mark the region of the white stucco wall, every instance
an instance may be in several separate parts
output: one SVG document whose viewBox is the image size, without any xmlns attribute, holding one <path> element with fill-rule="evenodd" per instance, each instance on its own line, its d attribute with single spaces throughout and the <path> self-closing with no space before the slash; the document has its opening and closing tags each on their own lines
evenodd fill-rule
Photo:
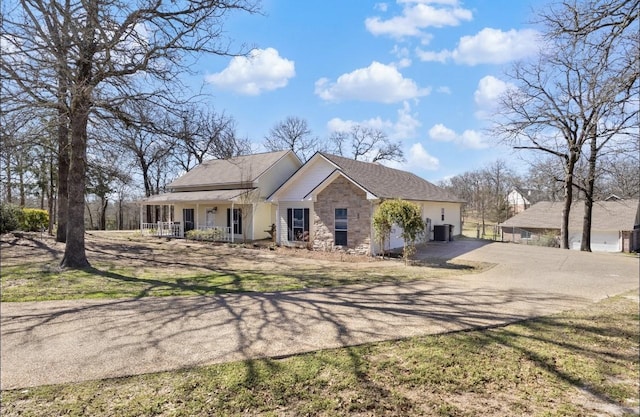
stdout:
<svg viewBox="0 0 640 417">
<path fill-rule="evenodd" d="M 461 203 L 429 202 L 418 203 L 422 209 L 422 217 L 424 221 L 427 218 L 431 219 L 431 227 L 429 239 L 430 240 L 434 239 L 433 232 L 433 226 L 438 225 L 450 224 L 453 225 L 453 235 L 456 236 L 462 234 L 461 215 Z M 442 211 L 444 208 L 444 220 L 442 220 Z"/>
</svg>

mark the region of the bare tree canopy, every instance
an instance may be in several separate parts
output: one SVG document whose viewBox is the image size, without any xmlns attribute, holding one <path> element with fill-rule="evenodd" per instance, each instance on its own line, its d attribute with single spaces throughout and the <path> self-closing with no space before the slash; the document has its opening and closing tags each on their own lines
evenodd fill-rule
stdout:
<svg viewBox="0 0 640 417">
<path fill-rule="evenodd" d="M 589 250 L 591 207 L 597 170 L 598 156 L 606 146 L 623 146 L 637 141 L 638 87 L 638 0 L 617 0 L 613 1 L 593 0 L 583 1 L 570 0 L 555 4 L 540 13 L 540 22 L 545 25 L 544 40 L 537 61 L 517 63 L 508 75 L 515 86 L 502 97 L 501 110 L 497 116 L 495 134 L 516 148 L 540 151 L 556 156 L 564 171 L 564 206 L 561 233 L 561 246 L 569 249 L 568 226 L 574 187 L 579 185 L 575 180 L 575 171 L 582 158 L 588 158 L 589 170 L 587 182 L 583 190 L 586 204 L 585 223 L 583 229 L 583 250 Z"/>
<path fill-rule="evenodd" d="M 289 116 L 284 120 L 275 124 L 270 130 L 268 135 L 265 136 L 263 144 L 267 150 L 271 151 L 288 150 L 292 150 L 303 162 L 308 160 L 315 152 L 321 150 L 320 142 L 318 138 L 313 136 L 306 120 L 298 117 Z"/>
<path fill-rule="evenodd" d="M 204 109 L 194 105 L 188 105 L 182 111 L 178 111 L 176 115 L 170 115 L 165 130 L 176 139 L 173 154 L 174 158 L 184 171 L 188 171 L 198 164 L 207 159 L 228 159 L 236 156 L 251 153 L 251 142 L 246 138 L 237 137 L 235 120 L 223 112 L 219 113 L 212 109 Z"/>
<path fill-rule="evenodd" d="M 332 151 L 339 155 L 352 158 L 356 160 L 362 160 L 371 162 L 386 161 L 404 161 L 404 155 L 399 142 L 392 141 L 382 130 L 359 125 L 353 125 L 350 130 L 333 132 L 329 139 L 333 147 Z"/>
<path fill-rule="evenodd" d="M 99 110 L 116 111 L 123 102 L 161 97 L 170 101 L 180 89 L 169 89 L 168 84 L 176 82 L 179 71 L 189 71 L 188 55 L 206 53 L 230 56 L 230 47 L 223 37 L 222 24 L 231 11 L 256 12 L 254 0 L 179 0 L 168 2 L 105 0 L 16 0 L 4 5 L 2 42 L 3 48 L 0 67 L 5 110 L 16 111 L 36 105 L 60 110 L 60 126 L 68 126 L 70 158 L 68 178 L 68 217 L 65 254 L 61 263 L 63 267 L 88 267 L 84 238 L 84 205 L 87 152 L 87 128 L 90 123 L 90 115 Z"/>
</svg>

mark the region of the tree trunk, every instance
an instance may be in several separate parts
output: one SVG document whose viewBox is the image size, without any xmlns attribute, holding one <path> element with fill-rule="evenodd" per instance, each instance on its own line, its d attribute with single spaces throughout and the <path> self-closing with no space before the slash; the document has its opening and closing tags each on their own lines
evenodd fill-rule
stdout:
<svg viewBox="0 0 640 417">
<path fill-rule="evenodd" d="M 591 252 L 591 229 L 592 219 L 593 201 L 596 172 L 597 152 L 598 154 L 597 143 L 597 139 L 594 133 L 591 138 L 590 143 L 590 150 L 588 172 L 587 183 L 585 189 L 585 202 L 583 224 L 581 247 L 581 251 Z"/>
<path fill-rule="evenodd" d="M 54 208 L 55 184 L 53 159 L 53 155 L 50 153 L 49 162 L 49 181 L 48 205 L 49 216 L 48 229 L 48 234 L 51 235 L 53 234 L 54 217 Z"/>
<path fill-rule="evenodd" d="M 71 120 L 71 163 L 69 168 L 68 185 L 68 209 L 67 238 L 64 256 L 61 262 L 61 267 L 74 268 L 85 268 L 90 267 L 85 250 L 85 226 L 84 221 L 85 199 L 87 135 L 87 128 L 90 103 L 90 97 L 86 91 L 79 91 L 72 103 Z"/>
<path fill-rule="evenodd" d="M 106 230 L 106 212 L 108 205 L 108 199 L 103 197 L 102 202 L 100 216 L 100 230 Z"/>
<path fill-rule="evenodd" d="M 12 189 L 13 185 L 12 178 L 11 161 L 11 157 L 9 153 L 5 153 L 6 163 L 6 168 L 5 172 L 6 178 L 6 198 L 8 203 L 12 205 Z"/>
<path fill-rule="evenodd" d="M 24 167 L 23 156 L 21 152 L 18 158 L 18 173 L 19 185 L 20 203 L 20 207 L 25 207 L 26 203 L 26 194 L 24 178 Z"/>
<path fill-rule="evenodd" d="M 95 230 L 96 228 L 93 221 L 93 214 L 91 210 L 91 208 L 88 202 L 85 202 L 86 214 L 88 215 L 89 229 L 91 230 Z"/>
<path fill-rule="evenodd" d="M 569 225 L 570 213 L 573 197 L 573 175 L 577 158 L 577 155 L 572 151 L 568 157 L 565 168 L 564 195 L 564 204 L 562 212 L 561 233 L 560 235 L 561 239 L 561 249 L 570 249 L 569 244 Z"/>
<path fill-rule="evenodd" d="M 62 243 L 66 242 L 67 234 L 68 210 L 68 181 L 70 160 L 69 149 L 69 131 L 67 114 L 64 110 L 60 110 L 58 121 L 58 167 L 57 190 L 57 224 L 56 241 Z"/>
<path fill-rule="evenodd" d="M 124 230 L 123 223 L 124 216 L 123 215 L 123 200 L 121 196 L 120 196 L 118 204 L 118 230 Z"/>
</svg>

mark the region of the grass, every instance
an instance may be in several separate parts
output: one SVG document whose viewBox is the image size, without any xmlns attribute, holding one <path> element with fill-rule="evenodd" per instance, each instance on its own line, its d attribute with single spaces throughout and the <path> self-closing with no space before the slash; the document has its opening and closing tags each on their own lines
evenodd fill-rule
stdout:
<svg viewBox="0 0 640 417">
<path fill-rule="evenodd" d="M 637 291 L 630 295 L 607 299 L 589 308 L 492 329 L 413 338 L 317 352 L 281 359 L 252 360 L 177 371 L 113 379 L 2 392 L 2 415 L 7 416 L 174 416 L 212 415 L 221 416 L 391 416 L 423 415 L 428 416 L 564 416 L 631 415 L 638 410 L 639 371 L 638 348 L 640 342 Z"/>
<path fill-rule="evenodd" d="M 15 266 L 3 266 L 1 274 L 2 286 L 1 302 L 39 301 L 63 299 L 95 299 L 136 298 L 154 296 L 212 295 L 235 292 L 272 292 L 324 287 L 334 287 L 355 284 L 385 282 L 397 282 L 439 277 L 454 273 L 477 272 L 487 267 L 483 265 L 439 265 L 435 267 L 358 268 L 346 264 L 339 269 L 308 267 L 291 268 L 277 273 L 256 269 L 234 270 L 214 270 L 202 271 L 197 268 L 167 271 L 159 267 L 131 268 L 110 264 L 95 262 L 93 268 L 82 270 L 62 270 L 47 263 L 37 263 Z"/>
<path fill-rule="evenodd" d="M 92 239 L 88 246 L 93 267 L 83 270 L 62 270 L 58 266 L 61 249 L 53 244 L 34 239 L 3 245 L 2 267 L 0 273 L 2 290 L 0 301 L 7 302 L 40 301 L 66 299 L 105 299 L 203 295 L 212 295 L 235 292 L 271 292 L 385 282 L 398 282 L 441 277 L 481 271 L 491 266 L 483 263 L 443 263 L 405 267 L 400 261 L 364 262 L 333 261 L 305 259 L 293 263 L 291 256 L 282 255 L 267 257 L 268 250 L 217 247 L 201 243 L 167 242 L 157 240 L 130 242 L 125 238 Z"/>
</svg>

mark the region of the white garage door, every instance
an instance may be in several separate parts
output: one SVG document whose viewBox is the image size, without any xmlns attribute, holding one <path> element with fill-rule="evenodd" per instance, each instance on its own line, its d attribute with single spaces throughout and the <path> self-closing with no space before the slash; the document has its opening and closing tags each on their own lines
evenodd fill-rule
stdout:
<svg viewBox="0 0 640 417">
<path fill-rule="evenodd" d="M 591 251 L 608 252 L 620 252 L 621 250 L 619 239 L 619 232 L 615 231 L 611 232 L 593 231 L 591 237 Z M 570 248 L 576 250 L 580 250 L 582 235 L 581 233 L 571 233 L 569 237 L 570 239 Z"/>
</svg>

